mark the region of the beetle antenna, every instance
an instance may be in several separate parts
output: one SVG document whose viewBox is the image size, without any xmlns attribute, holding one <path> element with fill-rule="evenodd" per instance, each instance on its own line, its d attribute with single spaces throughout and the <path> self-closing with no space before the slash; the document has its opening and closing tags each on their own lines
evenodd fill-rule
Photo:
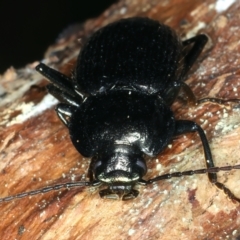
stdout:
<svg viewBox="0 0 240 240">
<path fill-rule="evenodd" d="M 14 195 L 2 198 L 0 198 L 0 203 L 5 202 L 11 201 L 15 199 L 18 199 L 39 194 L 57 190 L 62 189 L 68 189 L 77 187 L 90 186 L 95 186 L 99 185 L 99 183 L 98 181 L 95 181 L 91 182 L 74 182 L 58 184 L 51 186 L 46 187 L 39 189 L 26 192 L 21 193 Z"/>
<path fill-rule="evenodd" d="M 176 172 L 162 175 L 148 180 L 147 181 L 141 180 L 143 181 L 139 181 L 139 183 L 147 184 L 151 184 L 151 183 L 166 179 L 169 179 L 175 177 L 179 177 L 192 175 L 196 174 L 215 173 L 219 172 L 220 171 L 229 171 L 235 169 L 240 169 L 240 165 L 234 165 L 236 166 L 232 166 L 214 167 L 202 169 L 192 170 L 180 172 Z M 217 181 L 217 179 L 214 181 L 210 181 L 214 184 L 226 194 L 231 200 L 236 201 L 240 203 L 240 198 L 236 197 L 231 191 L 231 190 L 227 188 L 224 184 Z"/>
<path fill-rule="evenodd" d="M 52 191 L 55 191 L 61 189 L 69 189 L 77 187 L 96 186 L 100 185 L 100 181 L 94 181 L 90 182 L 75 182 L 58 184 L 51 186 L 46 187 L 39 189 L 21 193 L 14 195 L 2 198 L 0 198 L 0 203 L 4 202 L 8 202 L 13 200 L 35 195 L 42 194 Z M 231 166 L 215 167 L 208 168 L 193 170 L 189 170 L 187 171 L 170 173 L 158 176 L 154 178 L 150 179 L 146 181 L 144 180 L 140 180 L 139 183 L 145 184 L 143 185 L 150 184 L 163 180 L 170 179 L 176 177 L 189 176 L 197 174 L 216 173 L 222 171 L 230 171 L 236 169 L 240 169 L 240 164 L 238 165 Z M 224 185 L 218 182 L 214 183 L 220 188 L 232 199 L 239 201 L 239 199 L 234 196 Z"/>
<path fill-rule="evenodd" d="M 190 170 L 181 172 L 178 172 L 170 173 L 158 176 L 154 178 L 150 179 L 146 181 L 146 184 L 151 184 L 151 183 L 176 177 L 188 176 L 198 174 L 215 173 L 222 171 L 230 171 L 234 169 L 240 169 L 240 165 L 233 165 L 235 166 L 231 166 L 215 167 L 207 168 L 194 170 Z"/>
</svg>

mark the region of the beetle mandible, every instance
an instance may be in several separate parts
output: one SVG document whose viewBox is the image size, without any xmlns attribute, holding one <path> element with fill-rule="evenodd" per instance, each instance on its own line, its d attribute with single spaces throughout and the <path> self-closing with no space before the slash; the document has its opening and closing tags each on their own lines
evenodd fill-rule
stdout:
<svg viewBox="0 0 240 240">
<path fill-rule="evenodd" d="M 217 181 L 216 171 L 224 170 L 239 169 L 239 165 L 219 168 L 214 167 L 214 163 L 206 136 L 202 128 L 193 121 L 185 120 L 176 120 L 170 107 L 178 95 L 181 89 L 192 102 L 196 101 L 190 88 L 184 83 L 187 73 L 200 54 L 207 41 L 207 37 L 201 34 L 182 42 L 177 35 L 170 27 L 148 18 L 134 17 L 117 21 L 98 30 L 91 36 L 79 54 L 73 80 L 41 62 L 35 69 L 52 82 L 47 86 L 48 91 L 61 102 L 55 107 L 59 117 L 69 130 L 70 136 L 73 144 L 80 154 L 91 159 L 91 163 L 89 167 L 89 182 L 80 182 L 57 185 L 41 189 L 40 193 L 66 187 L 107 185 L 107 188 L 99 191 L 100 197 L 127 200 L 135 198 L 140 193 L 133 187 L 137 184 L 149 184 L 164 179 L 186 175 L 208 173 L 209 180 L 222 190 L 232 199 L 239 201 L 225 185 Z M 207 169 L 166 174 L 149 180 L 143 180 L 147 170 L 145 156 L 153 157 L 159 154 L 169 143 L 174 136 L 196 131 L 200 137 L 203 147 Z M 9 200 L 39 193 L 36 190 L 3 199 Z M 205 100 L 221 102 L 221 100 L 206 98 Z"/>
</svg>

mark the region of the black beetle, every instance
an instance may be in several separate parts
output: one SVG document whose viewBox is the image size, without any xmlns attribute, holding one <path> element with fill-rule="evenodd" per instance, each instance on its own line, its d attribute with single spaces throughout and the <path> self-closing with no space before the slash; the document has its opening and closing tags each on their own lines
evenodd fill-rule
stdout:
<svg viewBox="0 0 240 240">
<path fill-rule="evenodd" d="M 48 91 L 60 101 L 55 110 L 59 117 L 69 130 L 72 143 L 82 155 L 92 159 L 89 169 L 90 182 L 80 182 L 57 185 L 5 198 L 1 201 L 53 190 L 65 187 L 106 185 L 109 187 L 99 192 L 101 197 L 110 198 L 120 198 L 124 200 L 133 199 L 138 195 L 138 191 L 133 187 L 137 184 L 149 184 L 164 179 L 186 175 L 208 173 L 210 181 L 225 192 L 230 198 L 239 201 L 222 183 L 217 182 L 216 171 L 223 170 L 239 169 L 239 166 L 215 168 L 207 139 L 202 128 L 193 121 L 185 120 L 175 120 L 174 115 L 170 108 L 180 91 L 184 92 L 189 101 L 195 101 L 194 96 L 189 87 L 184 82 L 187 73 L 203 49 L 207 41 L 207 37 L 202 34 L 182 42 L 174 31 L 169 27 L 151 19 L 135 17 L 118 21 L 108 25 L 95 32 L 84 46 L 79 55 L 73 80 L 41 63 L 35 69 L 51 81 L 47 87 Z M 155 157 L 169 144 L 173 137 L 187 132 L 198 132 L 202 142 L 206 161 L 207 169 L 166 174 L 146 181 L 142 179 L 148 169 L 145 162 L 145 156 Z"/>
</svg>

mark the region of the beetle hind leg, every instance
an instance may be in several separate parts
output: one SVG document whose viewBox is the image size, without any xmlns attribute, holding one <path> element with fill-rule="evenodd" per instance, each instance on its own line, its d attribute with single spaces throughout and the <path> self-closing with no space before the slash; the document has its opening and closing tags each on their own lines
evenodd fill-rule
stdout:
<svg viewBox="0 0 240 240">
<path fill-rule="evenodd" d="M 37 71 L 45 77 L 52 83 L 48 85 L 47 84 L 47 88 L 50 94 L 51 94 L 56 98 L 62 102 L 67 103 L 71 105 L 79 107 L 82 101 L 83 101 L 83 96 L 85 95 L 81 94 L 81 95 L 76 92 L 73 86 L 72 79 L 61 73 L 49 67 L 42 63 L 40 63 L 36 68 Z"/>
<path fill-rule="evenodd" d="M 52 95 L 61 102 L 64 103 L 78 107 L 80 107 L 80 104 L 78 100 L 67 92 L 65 92 L 60 89 L 56 87 L 52 84 L 48 84 L 46 87 L 49 93 Z"/>
</svg>

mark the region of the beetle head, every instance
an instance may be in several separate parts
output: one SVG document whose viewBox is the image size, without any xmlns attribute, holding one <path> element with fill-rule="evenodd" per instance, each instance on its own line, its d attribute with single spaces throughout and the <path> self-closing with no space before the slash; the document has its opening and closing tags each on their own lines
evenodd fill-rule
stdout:
<svg viewBox="0 0 240 240">
<path fill-rule="evenodd" d="M 132 199 L 138 196 L 138 191 L 133 188 L 138 181 L 142 179 L 145 174 L 147 170 L 146 164 L 141 152 L 136 153 L 131 147 L 125 146 L 117 146 L 111 154 L 107 153 L 96 156 L 93 160 L 92 166 L 92 170 L 95 176 L 95 179 L 108 186 L 108 188 L 100 191 L 99 193 L 102 198 L 114 199 L 118 199 L 127 200 Z"/>
</svg>

